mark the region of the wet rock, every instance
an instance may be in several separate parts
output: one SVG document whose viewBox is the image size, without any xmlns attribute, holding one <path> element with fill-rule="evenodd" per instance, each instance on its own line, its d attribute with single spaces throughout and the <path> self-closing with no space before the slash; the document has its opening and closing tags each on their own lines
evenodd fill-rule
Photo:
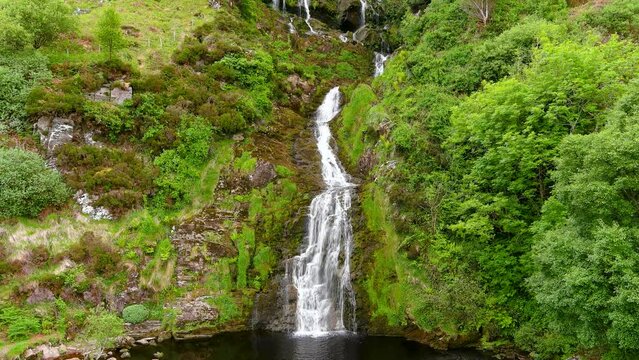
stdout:
<svg viewBox="0 0 639 360">
<path fill-rule="evenodd" d="M 253 173 L 249 175 L 249 180 L 252 187 L 259 188 L 264 186 L 277 177 L 277 174 L 275 170 L 275 167 L 272 163 L 264 161 L 259 161 Z"/>
<path fill-rule="evenodd" d="M 296 312 L 297 290 L 286 276 L 279 275 L 270 280 L 264 291 L 256 295 L 254 302 L 254 307 L 252 319 L 252 327 L 258 330 L 281 331 L 287 332 L 293 330 L 295 326 L 296 316 Z"/>
<path fill-rule="evenodd" d="M 182 300 L 174 304 L 173 308 L 177 310 L 179 314 L 176 320 L 176 323 L 179 327 L 206 322 L 211 322 L 217 320 L 219 316 L 218 310 L 207 303 L 203 297 L 192 301 Z"/>
<path fill-rule="evenodd" d="M 160 359 L 160 358 L 164 357 L 164 353 L 160 352 L 155 352 L 153 356 L 156 358 Z"/>
<path fill-rule="evenodd" d="M 337 8 L 338 14 L 338 18 L 340 22 L 340 27 L 345 30 L 349 30 L 354 31 L 362 26 L 361 19 L 361 2 L 357 0 L 339 0 Z"/>
<path fill-rule="evenodd" d="M 121 352 L 120 358 L 122 359 L 126 359 L 131 358 L 131 356 L 129 352 L 123 352 L 122 354 Z"/>
<path fill-rule="evenodd" d="M 51 301 L 55 300 L 55 297 L 52 291 L 46 288 L 40 287 L 36 287 L 33 291 L 29 297 L 28 296 L 27 303 L 30 304 L 34 304 Z"/>
</svg>

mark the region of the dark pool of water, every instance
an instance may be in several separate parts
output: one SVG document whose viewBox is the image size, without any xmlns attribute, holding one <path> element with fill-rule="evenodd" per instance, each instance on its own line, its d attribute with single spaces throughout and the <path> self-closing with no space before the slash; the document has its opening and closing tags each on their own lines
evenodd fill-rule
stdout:
<svg viewBox="0 0 639 360">
<path fill-rule="evenodd" d="M 149 360 L 153 358 L 153 354 L 159 351 L 164 353 L 162 360 L 199 360 L 204 359 L 231 360 L 356 360 L 360 359 L 371 360 L 484 360 L 491 359 L 488 354 L 469 350 L 457 350 L 445 352 L 436 351 L 418 343 L 405 340 L 401 338 L 352 335 L 340 335 L 321 337 L 297 337 L 283 333 L 266 333 L 243 332 L 223 334 L 201 341 L 177 342 L 168 341 L 155 347 L 139 347 L 131 350 L 132 360 Z"/>
</svg>

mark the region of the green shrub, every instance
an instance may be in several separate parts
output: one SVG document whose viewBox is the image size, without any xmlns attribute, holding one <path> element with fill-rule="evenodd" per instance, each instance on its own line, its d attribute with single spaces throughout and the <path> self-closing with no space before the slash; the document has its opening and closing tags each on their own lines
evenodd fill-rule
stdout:
<svg viewBox="0 0 639 360">
<path fill-rule="evenodd" d="M 241 314 L 240 310 L 236 304 L 234 299 L 231 295 L 227 294 L 221 294 L 211 301 L 215 306 L 219 312 L 219 323 L 225 323 L 236 318 Z"/>
<path fill-rule="evenodd" d="M 17 341 L 24 340 L 40 332 L 42 328 L 40 320 L 32 315 L 31 312 L 11 306 L 0 307 L 0 328 L 5 328 L 8 336 L 11 341 Z"/>
<path fill-rule="evenodd" d="M 123 320 L 114 314 L 106 312 L 95 312 L 86 318 L 80 338 L 95 343 L 103 349 L 114 346 L 117 337 L 123 334 L 124 330 L 124 325 Z"/>
<path fill-rule="evenodd" d="M 65 203 L 69 195 L 69 191 L 58 172 L 47 168 L 43 159 L 37 154 L 19 149 L 0 148 L 0 205 L 0 218 L 19 216 L 37 216 L 44 208 L 52 206 L 59 206 Z"/>
<path fill-rule="evenodd" d="M 9 18 L 15 19 L 18 24 L 30 33 L 34 48 L 39 48 L 49 43 L 58 38 L 61 33 L 69 32 L 74 29 L 75 25 L 71 9 L 63 0 L 22 0 L 20 1 L 11 1 L 0 3 L 0 10 L 7 14 Z"/>
<path fill-rule="evenodd" d="M 142 304 L 134 304 L 136 305 L 131 305 L 124 308 L 122 312 L 122 317 L 126 323 L 137 324 L 141 323 L 149 318 L 150 312 L 147 307 Z"/>
<path fill-rule="evenodd" d="M 131 130 L 134 124 L 133 119 L 125 108 L 119 107 L 111 103 L 103 102 L 86 102 L 83 108 L 83 112 L 87 119 L 94 121 L 98 124 L 106 127 L 109 131 L 109 137 L 111 141 L 115 141 L 120 133 L 126 131 Z"/>
<path fill-rule="evenodd" d="M 26 104 L 30 93 L 35 86 L 51 78 L 51 73 L 48 68 L 48 62 L 47 58 L 37 53 L 32 54 L 28 53 L 11 55 L 5 54 L 0 54 L 0 134 L 9 130 L 22 132 L 28 129 Z"/>
<path fill-rule="evenodd" d="M 82 235 L 79 241 L 71 246 L 68 252 L 69 258 L 77 263 L 82 263 L 86 265 L 86 270 L 92 274 L 97 274 L 105 277 L 109 277 L 115 274 L 118 270 L 121 256 L 114 248 L 104 242 L 92 232 L 87 232 Z"/>
<path fill-rule="evenodd" d="M 639 38 L 639 2 L 632 0 L 613 0 L 603 6 L 593 6 L 581 16 L 581 21 L 591 26 L 597 27 L 609 33 L 615 33 L 625 37 L 630 37 Z"/>
</svg>

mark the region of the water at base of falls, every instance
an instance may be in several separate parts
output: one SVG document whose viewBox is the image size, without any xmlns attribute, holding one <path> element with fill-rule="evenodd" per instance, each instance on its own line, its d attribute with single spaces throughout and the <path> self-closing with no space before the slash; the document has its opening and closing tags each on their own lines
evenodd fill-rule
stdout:
<svg viewBox="0 0 639 360">
<path fill-rule="evenodd" d="M 312 200 L 308 218 L 306 247 L 299 256 L 292 259 L 292 276 L 293 284 L 297 290 L 296 335 L 311 335 L 316 336 L 338 331 L 355 330 L 354 312 L 355 300 L 350 280 L 350 258 L 352 246 L 352 227 L 349 214 L 354 187 L 330 145 L 332 137 L 328 123 L 340 112 L 340 95 L 339 88 L 335 87 L 327 94 L 317 111 L 315 133 L 317 140 L 317 145 L 321 158 L 322 177 L 326 186 L 325 190 Z M 352 315 L 345 319 L 348 309 Z"/>
</svg>

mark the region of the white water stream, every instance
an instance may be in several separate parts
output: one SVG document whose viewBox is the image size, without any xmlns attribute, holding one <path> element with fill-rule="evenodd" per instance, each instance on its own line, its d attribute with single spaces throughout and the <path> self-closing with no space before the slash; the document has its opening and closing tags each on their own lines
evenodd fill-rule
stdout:
<svg viewBox="0 0 639 360">
<path fill-rule="evenodd" d="M 349 176 L 345 171 L 331 147 L 332 138 L 329 123 L 340 111 L 340 96 L 339 87 L 334 87 L 326 96 L 317 111 L 315 132 L 318 148 L 321 158 L 322 177 L 326 186 L 325 190 L 313 199 L 308 218 L 306 247 L 300 255 L 293 258 L 292 276 L 294 285 L 297 290 L 296 335 L 320 335 L 335 331 L 355 330 L 354 311 L 355 299 L 350 280 L 350 258 L 352 247 L 352 227 L 349 213 L 354 186 L 349 180 Z M 350 319 L 345 320 L 345 311 L 348 307 L 351 311 Z"/>
<path fill-rule="evenodd" d="M 316 32 L 313 28 L 310 22 L 311 18 L 310 11 L 310 0 L 299 0 L 299 5 L 300 9 L 304 8 L 305 16 L 305 21 L 307 25 L 309 28 L 311 34 L 316 34 Z"/>
<path fill-rule="evenodd" d="M 377 77 L 383 74 L 385 68 L 385 64 L 386 62 L 390 57 L 390 55 L 381 53 L 379 52 L 375 52 L 374 57 L 374 66 L 375 68 L 374 73 L 374 77 Z"/>
</svg>

